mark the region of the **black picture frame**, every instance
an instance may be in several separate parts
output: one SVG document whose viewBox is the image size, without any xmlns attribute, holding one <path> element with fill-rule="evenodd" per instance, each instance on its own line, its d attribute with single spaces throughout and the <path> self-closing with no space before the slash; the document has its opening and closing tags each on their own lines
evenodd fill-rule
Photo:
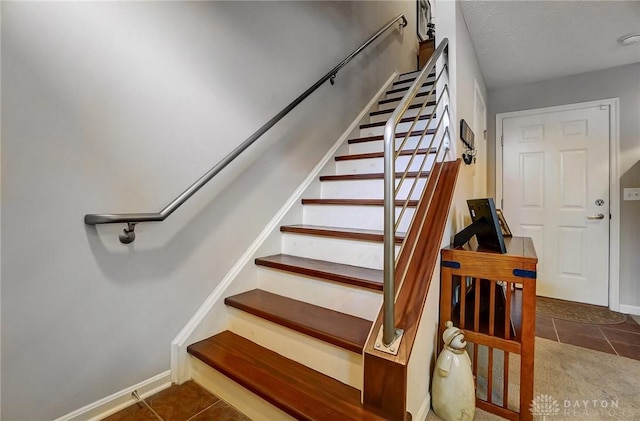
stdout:
<svg viewBox="0 0 640 421">
<path fill-rule="evenodd" d="M 497 214 L 501 229 L 504 238 L 505 237 L 512 237 L 512 233 L 501 210 L 502 209 L 496 209 L 496 214 Z"/>
<path fill-rule="evenodd" d="M 477 239 L 479 247 L 501 253 L 506 253 L 506 249 L 495 205 L 493 198 L 485 198 L 481 199 L 474 199 L 466 200 L 472 220 L 472 224 L 468 226 L 454 236 L 454 247 L 460 247 L 465 244 L 475 235 Z"/>
<path fill-rule="evenodd" d="M 429 0 L 416 0 L 417 14 L 417 35 L 420 41 L 425 41 L 429 39 L 429 26 L 431 19 L 431 6 Z"/>
</svg>

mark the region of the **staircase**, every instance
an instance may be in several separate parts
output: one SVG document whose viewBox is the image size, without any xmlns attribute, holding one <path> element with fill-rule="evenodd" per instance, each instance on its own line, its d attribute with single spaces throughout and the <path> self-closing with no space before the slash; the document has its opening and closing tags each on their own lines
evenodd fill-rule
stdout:
<svg viewBox="0 0 640 421">
<path fill-rule="evenodd" d="M 414 80 L 415 73 L 400 75 L 369 115 L 369 122 L 361 125 L 359 130 L 335 156 L 333 173 L 320 176 L 320 188 L 312 189 L 302 201 L 303 211 L 298 223 L 281 226 L 281 253 L 255 258 L 258 269 L 258 288 L 226 297 L 225 302 L 228 308 L 228 330 L 189 346 L 187 351 L 193 358 L 195 380 L 221 394 L 221 389 L 235 386 L 214 384 L 224 377 L 238 385 L 237 393 L 246 397 L 222 396 L 243 411 L 249 393 L 257 396 L 246 413 L 256 419 L 342 420 L 385 420 L 376 409 L 361 405 L 361 391 L 363 387 L 363 351 L 382 304 L 383 276 L 383 133 L 385 122 Z M 409 198 L 410 182 L 399 191 L 396 217 L 402 216 L 395 239 L 397 255 L 404 241 L 410 222 L 426 184 L 428 171 L 419 172 L 422 164 L 426 160 L 425 168 L 433 168 L 438 149 L 418 147 L 420 136 L 428 123 L 427 137 L 434 136 L 438 121 L 428 121 L 436 102 L 427 103 L 396 161 L 397 178 L 408 168 L 408 178 L 418 183 Z M 415 99 L 422 101 L 410 107 L 397 129 L 397 148 L 409 129 L 435 79 L 432 73 Z M 402 214 L 400 207 L 408 197 L 408 208 Z M 415 159 L 410 156 L 417 147 Z M 206 380 L 209 375 L 218 380 Z"/>
</svg>

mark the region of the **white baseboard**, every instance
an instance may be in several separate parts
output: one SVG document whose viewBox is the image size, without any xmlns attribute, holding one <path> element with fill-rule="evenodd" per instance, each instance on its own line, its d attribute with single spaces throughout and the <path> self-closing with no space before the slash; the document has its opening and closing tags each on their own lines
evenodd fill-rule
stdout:
<svg viewBox="0 0 640 421">
<path fill-rule="evenodd" d="M 138 395 L 143 399 L 171 386 L 170 379 L 171 375 L 170 371 L 166 371 L 151 378 L 106 397 L 70 413 L 55 420 L 56 421 L 97 421 L 109 416 L 133 404 L 138 401 L 132 396 L 132 392 L 137 391 Z"/>
<path fill-rule="evenodd" d="M 636 306 L 626 305 L 620 304 L 619 308 L 619 312 L 622 313 L 636 315 L 640 315 L 640 306 Z"/>
<path fill-rule="evenodd" d="M 303 193 L 318 176 L 320 172 L 334 155 L 338 149 L 348 138 L 351 133 L 359 126 L 360 122 L 377 102 L 397 76 L 394 72 L 327 153 L 298 187 L 287 201 L 266 226 L 250 246 L 229 271 L 171 343 L 171 362 L 172 382 L 177 383 L 182 383 L 190 378 L 186 348 L 191 337 L 205 318 L 212 310 L 214 306 L 222 297 L 237 276 L 247 264 L 253 264 L 253 257 L 260 247 L 264 243 L 274 230 L 278 229 L 283 219 L 295 204 L 299 203 Z"/>
<path fill-rule="evenodd" d="M 413 415 L 413 419 L 417 421 L 424 421 L 426 418 L 430 409 L 431 403 L 431 398 L 430 393 L 428 393 L 423 402 L 418 412 L 414 417 Z"/>
</svg>

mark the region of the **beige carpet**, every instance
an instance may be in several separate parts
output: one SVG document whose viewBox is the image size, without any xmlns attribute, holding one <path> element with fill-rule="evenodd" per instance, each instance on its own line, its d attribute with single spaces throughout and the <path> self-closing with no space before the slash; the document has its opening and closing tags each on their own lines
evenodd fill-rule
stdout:
<svg viewBox="0 0 640 421">
<path fill-rule="evenodd" d="M 554 408 L 558 407 L 558 413 L 554 415 L 550 414 L 545 418 L 550 421 L 569 420 L 640 420 L 640 361 L 634 360 L 540 338 L 536 338 L 535 374 L 534 379 L 534 397 L 545 395 L 550 396 Z M 510 379 L 519 378 L 519 357 L 513 354 L 510 358 Z M 501 420 L 501 418 L 477 409 L 475 420 Z M 509 406 L 517 408 L 517 386 L 510 387 Z M 486 395 L 486 381 L 479 376 L 478 389 Z M 425 420 L 432 421 L 441 420 L 431 412 Z M 494 393 L 494 399 L 501 401 L 501 389 Z M 496 380 L 493 385 L 498 385 L 502 376 L 495 372 Z M 495 367 L 499 364 L 501 355 L 495 355 Z M 480 356 L 479 363 L 482 367 L 484 358 Z M 543 420 L 542 415 L 533 419 Z"/>
</svg>

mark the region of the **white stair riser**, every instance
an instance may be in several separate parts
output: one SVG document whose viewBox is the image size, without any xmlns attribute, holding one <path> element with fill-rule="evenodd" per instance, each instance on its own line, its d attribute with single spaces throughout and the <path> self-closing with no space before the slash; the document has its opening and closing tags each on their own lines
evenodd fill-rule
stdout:
<svg viewBox="0 0 640 421">
<path fill-rule="evenodd" d="M 386 99 L 395 98 L 402 98 L 408 91 L 408 89 L 411 85 L 411 84 L 406 83 L 408 84 L 403 84 L 402 86 L 394 88 L 393 90 L 401 88 L 408 88 L 403 90 L 398 92 L 386 93 Z M 418 90 L 419 93 L 426 92 L 430 92 L 433 86 L 432 84 L 424 84 L 423 82 L 423 86 Z M 435 93 L 435 88 L 434 91 Z"/>
<path fill-rule="evenodd" d="M 427 127 L 427 123 L 429 123 L 429 128 L 435 130 L 439 122 L 432 118 L 431 123 L 427 120 L 418 120 L 412 128 L 413 122 L 406 122 L 398 124 L 396 129 L 396 133 L 405 133 L 411 129 L 411 131 L 418 131 L 423 130 Z M 378 127 L 372 127 L 360 129 L 360 137 L 376 136 L 384 134 L 384 126 L 380 126 Z"/>
<path fill-rule="evenodd" d="M 383 244 L 381 243 L 332 238 L 309 235 L 291 234 L 284 233 L 282 243 L 282 253 L 303 257 L 329 261 L 339 263 L 365 267 L 382 270 L 383 266 Z M 396 246 L 396 255 L 400 247 Z"/>
<path fill-rule="evenodd" d="M 392 112 L 390 112 L 378 115 L 370 116 L 370 123 L 381 122 L 386 122 L 391 116 Z M 418 114 L 419 108 L 413 109 L 408 109 L 402 117 L 414 117 Z M 426 106 L 420 115 L 430 115 L 434 110 L 436 106 L 432 105 L 430 106 Z M 395 105 L 391 107 L 380 107 L 380 110 L 393 110 L 396 104 L 398 103 L 393 103 Z"/>
<path fill-rule="evenodd" d="M 229 308 L 228 330 L 241 336 L 259 345 L 324 374 L 357 388 L 362 388 L 362 356 L 350 351 L 300 333 L 234 308 Z"/>
<path fill-rule="evenodd" d="M 384 152 L 384 142 L 380 140 L 378 141 L 373 141 L 361 142 L 349 144 L 349 154 L 355 154 L 379 152 Z M 396 138 L 396 150 L 402 146 L 403 150 L 411 150 L 416 149 L 419 144 L 421 148 L 427 148 L 432 139 L 433 135 L 425 135 L 421 143 L 420 140 L 420 136 L 413 136 L 409 137 L 404 145 L 402 145 L 404 138 Z"/>
<path fill-rule="evenodd" d="M 383 210 L 383 206 L 347 206 L 325 205 L 305 205 L 303 212 L 303 218 L 304 224 L 313 225 L 339 227 L 347 228 L 381 230 L 384 230 Z M 411 217 L 413 216 L 414 208 L 409 207 L 404 213 L 402 222 L 399 226 L 398 231 L 402 232 L 406 232 Z M 400 208 L 396 207 L 396 219 L 400 214 Z M 359 265 L 348 261 L 341 261 L 340 263 Z"/>
<path fill-rule="evenodd" d="M 362 198 L 383 199 L 384 195 L 384 180 L 380 179 L 374 180 L 352 180 L 324 182 L 321 185 L 321 197 L 326 198 L 347 199 L 351 198 L 356 199 Z M 398 199 L 406 199 L 415 181 L 417 184 L 412 194 L 412 199 L 418 200 L 426 182 L 426 178 L 410 178 L 406 178 L 402 184 L 397 196 Z M 400 180 L 396 180 L 396 188 L 398 185 Z"/>
<path fill-rule="evenodd" d="M 336 162 L 336 174 L 355 174 L 376 173 L 383 172 L 383 158 L 370 158 L 366 159 L 357 159 L 341 161 Z M 428 171 L 432 166 L 435 154 L 421 154 L 416 156 L 409 166 L 411 156 L 401 156 L 396 159 L 395 168 L 397 172 L 405 171 L 409 167 L 409 171 L 419 171 L 422 164 L 426 157 L 427 161 L 423 168 L 424 171 Z"/>
<path fill-rule="evenodd" d="M 374 320 L 377 316 L 382 303 L 382 292 L 378 291 L 306 276 L 264 267 L 260 267 L 258 271 L 258 287 L 263 290 L 333 310 L 369 320 Z"/>
</svg>

